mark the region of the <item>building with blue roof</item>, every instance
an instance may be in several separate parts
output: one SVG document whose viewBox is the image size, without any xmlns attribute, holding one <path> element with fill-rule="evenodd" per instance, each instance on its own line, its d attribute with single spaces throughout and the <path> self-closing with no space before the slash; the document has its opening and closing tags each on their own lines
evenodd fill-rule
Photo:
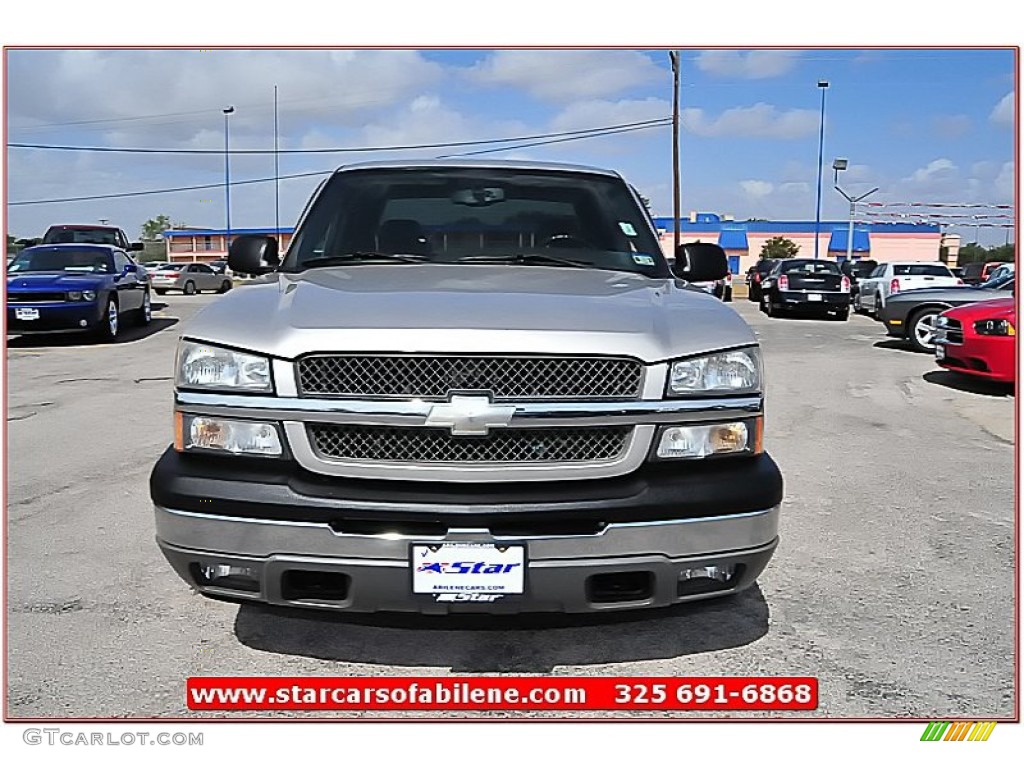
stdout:
<svg viewBox="0 0 1024 768">
<path fill-rule="evenodd" d="M 712 213 L 694 213 L 679 222 L 682 242 L 713 242 L 719 244 L 728 254 L 731 272 L 741 274 L 757 261 L 763 244 L 774 237 L 784 237 L 798 245 L 798 257 L 814 258 L 815 221 L 770 221 L 760 220 L 738 221 Z M 941 245 L 948 249 L 946 256 L 950 264 L 955 264 L 959 245 L 959 236 L 944 234 L 938 224 L 897 222 L 893 223 L 856 223 L 853 229 L 852 256 L 853 260 L 870 259 L 880 262 L 919 261 L 939 261 Z M 821 221 L 818 228 L 818 257 L 841 261 L 847 259 L 850 225 L 848 221 Z M 673 219 L 669 217 L 654 217 L 665 254 L 671 253 L 673 238 Z"/>
</svg>

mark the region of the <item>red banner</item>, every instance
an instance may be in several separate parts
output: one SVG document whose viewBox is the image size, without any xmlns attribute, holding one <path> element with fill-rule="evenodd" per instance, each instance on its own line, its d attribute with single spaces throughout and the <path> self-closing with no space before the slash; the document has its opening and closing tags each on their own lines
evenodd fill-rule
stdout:
<svg viewBox="0 0 1024 768">
<path fill-rule="evenodd" d="M 187 680 L 187 705 L 190 710 L 209 711 L 239 710 L 244 711 L 474 711 L 478 712 L 555 710 L 590 711 L 816 710 L 818 703 L 818 682 L 813 677 L 495 677 L 315 677 L 303 678 L 219 677 L 194 677 Z"/>
</svg>

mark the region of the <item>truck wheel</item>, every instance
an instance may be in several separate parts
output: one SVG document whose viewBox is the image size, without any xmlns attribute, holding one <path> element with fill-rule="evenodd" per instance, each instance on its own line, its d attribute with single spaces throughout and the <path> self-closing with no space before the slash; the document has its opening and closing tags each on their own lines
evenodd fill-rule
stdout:
<svg viewBox="0 0 1024 768">
<path fill-rule="evenodd" d="M 937 308 L 923 308 L 912 315 L 908 323 L 908 340 L 915 351 L 922 352 L 934 352 L 934 342 L 935 324 L 941 311 Z"/>
<path fill-rule="evenodd" d="M 732 287 L 727 287 L 724 294 L 723 301 L 726 302 L 732 302 L 733 300 L 732 291 Z"/>
<path fill-rule="evenodd" d="M 853 296 L 852 308 L 855 314 L 863 314 L 864 310 L 860 300 L 860 294 L 858 293 Z"/>
<path fill-rule="evenodd" d="M 196 292 L 196 287 L 193 281 L 187 281 L 184 286 L 183 291 L 184 295 L 194 295 Z"/>
<path fill-rule="evenodd" d="M 118 338 L 120 327 L 120 318 L 118 304 L 116 298 L 110 297 L 107 300 L 107 308 L 101 321 L 97 329 L 99 340 L 107 342 L 115 342 Z"/>
</svg>

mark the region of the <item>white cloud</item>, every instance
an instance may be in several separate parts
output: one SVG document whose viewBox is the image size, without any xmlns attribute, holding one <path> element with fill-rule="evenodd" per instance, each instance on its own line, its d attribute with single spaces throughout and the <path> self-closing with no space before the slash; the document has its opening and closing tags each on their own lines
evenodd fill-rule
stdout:
<svg viewBox="0 0 1024 768">
<path fill-rule="evenodd" d="M 596 50 L 513 50 L 495 52 L 468 70 L 466 76 L 477 84 L 492 86 L 509 86 L 523 89 L 533 97 L 548 101 L 557 101 L 608 97 L 660 79 L 666 79 L 665 70 L 656 66 L 649 57 L 636 51 Z"/>
<path fill-rule="evenodd" d="M 775 188 L 773 183 L 762 180 L 744 180 L 739 182 L 741 189 L 750 196 L 759 198 L 771 195 Z"/>
<path fill-rule="evenodd" d="M 939 158 L 916 170 L 909 176 L 904 179 L 905 182 L 918 185 L 933 185 L 956 178 L 958 167 L 949 158 Z"/>
<path fill-rule="evenodd" d="M 761 79 L 777 77 L 787 73 L 796 65 L 800 53 L 794 51 L 766 50 L 745 52 L 725 50 L 703 51 L 697 57 L 696 61 L 699 69 L 710 74 L 723 77 L 736 77 L 746 79 Z"/>
<path fill-rule="evenodd" d="M 646 99 L 613 101 L 599 100 L 580 101 L 570 104 L 552 120 L 552 129 L 557 132 L 624 124 L 669 117 L 671 113 L 671 104 L 664 100 L 651 97 Z"/>
<path fill-rule="evenodd" d="M 702 108 L 688 108 L 681 111 L 681 124 L 687 130 L 700 136 L 711 137 L 729 136 L 780 139 L 795 139 L 812 135 L 818 130 L 819 116 L 817 111 L 800 109 L 781 110 L 773 105 L 760 103 L 750 107 L 737 107 L 725 110 L 717 117 L 711 118 Z"/>
<path fill-rule="evenodd" d="M 1010 91 L 995 106 L 989 116 L 990 121 L 998 125 L 1013 126 L 1015 115 L 1015 99 L 1014 92 Z"/>
<path fill-rule="evenodd" d="M 439 80 L 443 68 L 414 51 L 391 51 L 159 50 L 68 50 L 64 51 L 22 51 L 10 53 L 9 117 L 12 134 L 20 140 L 45 139 L 54 135 L 54 129 L 39 126 L 70 121 L 81 123 L 67 128 L 100 136 L 95 143 L 102 143 L 116 133 L 117 139 L 148 147 L 189 145 L 201 131 L 219 132 L 223 126 L 222 108 L 232 104 L 237 109 L 231 117 L 232 135 L 273 130 L 273 85 L 278 84 L 281 122 L 291 127 L 314 120 L 322 127 L 360 125 L 367 115 L 406 101 Z M 80 124 L 90 119 L 104 122 Z"/>
</svg>

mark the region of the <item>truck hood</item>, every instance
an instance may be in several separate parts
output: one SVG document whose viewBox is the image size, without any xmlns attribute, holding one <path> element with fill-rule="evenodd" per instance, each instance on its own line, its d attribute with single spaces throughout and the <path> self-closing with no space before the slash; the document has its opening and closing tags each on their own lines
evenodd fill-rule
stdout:
<svg viewBox="0 0 1024 768">
<path fill-rule="evenodd" d="M 655 279 L 632 273 L 591 269 L 493 265 L 397 265 L 318 268 L 295 274 L 281 274 L 229 292 L 198 314 L 181 335 L 289 359 L 313 352 L 511 353 L 626 355 L 650 362 L 756 343 L 755 335 L 734 310 L 709 295 L 671 279 Z"/>
</svg>

